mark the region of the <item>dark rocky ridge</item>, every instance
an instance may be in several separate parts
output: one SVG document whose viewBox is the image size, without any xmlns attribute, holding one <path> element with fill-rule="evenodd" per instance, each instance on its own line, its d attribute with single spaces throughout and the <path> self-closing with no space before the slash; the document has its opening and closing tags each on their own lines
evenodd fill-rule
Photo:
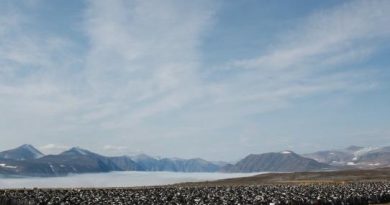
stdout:
<svg viewBox="0 0 390 205">
<path fill-rule="evenodd" d="M 302 171 L 325 170 L 333 168 L 326 164 L 315 161 L 315 160 L 303 157 L 291 151 L 284 151 L 277 153 L 253 154 L 249 155 L 235 164 L 226 166 L 222 169 L 229 172 L 263 172 L 267 171 L 274 172 L 291 172 Z"/>
</svg>

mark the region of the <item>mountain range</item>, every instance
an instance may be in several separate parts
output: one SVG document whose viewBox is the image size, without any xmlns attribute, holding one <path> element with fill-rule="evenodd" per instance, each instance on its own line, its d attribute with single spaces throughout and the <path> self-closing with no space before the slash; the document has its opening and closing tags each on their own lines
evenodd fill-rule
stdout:
<svg viewBox="0 0 390 205">
<path fill-rule="evenodd" d="M 308 154 L 305 154 L 302 156 L 314 159 L 319 162 L 324 163 L 331 165 L 340 167 L 341 166 L 349 166 L 361 168 L 374 167 L 382 167 L 390 165 L 390 146 L 382 147 L 369 147 L 351 146 L 344 149 L 334 150 L 328 150 L 320 151 Z"/>
<path fill-rule="evenodd" d="M 45 176 L 59 176 L 74 173 L 91 173 L 115 171 L 162 171 L 185 172 L 215 172 L 220 169 L 220 165 L 198 158 L 191 159 L 165 158 L 158 159 L 144 154 L 133 156 L 120 156 L 110 157 L 101 155 L 79 147 L 75 147 L 56 155 L 45 155 L 31 145 L 23 145 L 17 148 L 0 152 L 0 174 L 7 175 Z"/>
<path fill-rule="evenodd" d="M 351 168 L 368 168 L 385 167 L 390 166 L 390 147 L 382 147 L 378 148 L 353 146 L 339 150 L 327 150 L 301 155 L 291 151 L 274 152 L 259 154 L 251 154 L 238 161 L 237 163 L 231 164 L 224 162 L 212 162 L 197 158 L 191 159 L 169 158 L 158 158 L 143 154 L 132 156 L 104 156 L 79 147 L 74 147 L 59 154 L 55 155 L 45 155 L 31 145 L 23 145 L 16 148 L 0 152 L 0 174 L 5 175 L 28 176 L 59 176 L 78 173 L 92 173 L 116 171 L 161 171 L 184 172 L 285 172 L 333 170 Z"/>
</svg>

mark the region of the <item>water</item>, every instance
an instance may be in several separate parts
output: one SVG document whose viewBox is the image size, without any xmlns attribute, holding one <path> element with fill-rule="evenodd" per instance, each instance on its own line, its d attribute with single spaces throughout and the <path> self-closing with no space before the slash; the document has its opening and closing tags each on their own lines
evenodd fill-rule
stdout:
<svg viewBox="0 0 390 205">
<path fill-rule="evenodd" d="M 64 188 L 87 187 L 128 187 L 141 186 L 164 185 L 183 182 L 192 182 L 223 179 L 256 175 L 260 173 L 191 173 L 169 172 L 147 172 L 127 171 L 125 172 L 95 173 L 96 174 L 80 174 L 61 177 L 36 177 L 14 178 L 0 178 L 0 188 L 32 188 L 36 187 L 41 188 Z"/>
</svg>

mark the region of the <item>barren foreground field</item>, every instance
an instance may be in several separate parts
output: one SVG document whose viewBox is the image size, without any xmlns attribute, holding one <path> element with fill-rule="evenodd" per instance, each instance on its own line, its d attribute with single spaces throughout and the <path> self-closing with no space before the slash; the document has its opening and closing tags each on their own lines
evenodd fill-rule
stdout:
<svg viewBox="0 0 390 205">
<path fill-rule="evenodd" d="M 360 182 L 368 182 L 377 181 L 381 182 L 385 181 L 390 182 L 390 168 L 381 168 L 383 169 L 363 170 L 346 170 L 340 171 L 318 172 L 307 172 L 285 173 L 273 173 L 256 175 L 256 176 L 227 179 L 220 180 L 207 182 L 183 183 L 183 185 L 194 186 L 222 186 L 249 185 L 272 184 L 288 183 L 293 184 L 301 184 L 324 183 L 337 183 Z"/>
<path fill-rule="evenodd" d="M 374 204 L 385 204 L 390 202 L 390 173 L 388 168 L 378 170 L 353 170 L 333 172 L 312 172 L 298 173 L 266 174 L 257 176 L 198 183 L 185 183 L 166 186 L 129 188 L 81 189 L 34 189 L 0 190 L 0 204 L 5 205 L 56 204 L 60 205 L 73 204 L 165 204 L 284 204 Z"/>
</svg>

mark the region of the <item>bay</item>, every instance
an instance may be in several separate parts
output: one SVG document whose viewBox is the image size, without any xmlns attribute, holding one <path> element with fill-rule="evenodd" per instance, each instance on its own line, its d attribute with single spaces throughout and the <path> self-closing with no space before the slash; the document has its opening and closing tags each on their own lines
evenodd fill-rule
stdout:
<svg viewBox="0 0 390 205">
<path fill-rule="evenodd" d="M 59 177 L 33 177 L 11 178 L 0 178 L 0 188 L 4 189 L 15 188 L 78 188 L 95 187 L 93 188 L 108 187 L 127 187 L 144 186 L 165 185 L 184 182 L 191 182 L 206 181 L 239 177 L 252 176 L 261 173 L 195 173 L 173 172 L 150 172 L 128 171 L 124 171 L 120 172 L 99 173 L 85 174 L 78 174 Z"/>
</svg>

